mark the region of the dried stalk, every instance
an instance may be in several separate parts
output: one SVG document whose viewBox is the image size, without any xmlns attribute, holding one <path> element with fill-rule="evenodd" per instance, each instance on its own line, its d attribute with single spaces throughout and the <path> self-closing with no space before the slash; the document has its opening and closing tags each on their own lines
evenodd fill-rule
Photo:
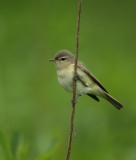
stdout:
<svg viewBox="0 0 136 160">
<path fill-rule="evenodd" d="M 76 89 L 77 73 L 77 66 L 78 58 L 79 42 L 80 26 L 80 24 L 81 10 L 82 0 L 78 0 L 78 14 L 77 23 L 77 27 L 76 42 L 76 48 L 75 63 L 74 70 L 73 85 L 73 91 L 72 106 L 71 120 L 70 127 L 70 134 L 69 136 L 68 147 L 66 156 L 66 160 L 69 160 L 70 159 L 71 149 L 72 139 L 73 135 L 74 123 L 75 112 L 76 96 Z"/>
</svg>

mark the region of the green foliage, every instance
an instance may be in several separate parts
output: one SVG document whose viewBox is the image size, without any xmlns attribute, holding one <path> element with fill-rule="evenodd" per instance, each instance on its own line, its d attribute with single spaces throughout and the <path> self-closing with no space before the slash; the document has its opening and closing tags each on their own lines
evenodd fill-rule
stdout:
<svg viewBox="0 0 136 160">
<path fill-rule="evenodd" d="M 8 0 L 6 1 L 1 1 L 0 8 L 0 160 L 60 160 L 65 158 L 69 129 L 69 125 L 71 110 L 71 95 L 61 88 L 57 83 L 56 72 L 54 65 L 48 61 L 59 49 L 68 49 L 74 53 L 75 49 L 75 42 L 77 14 L 77 1 L 68 1 L 64 0 L 56 1 L 33 1 L 35 0 L 13 1 Z M 83 6 L 81 21 L 80 48 L 79 57 L 112 95 L 124 104 L 124 110 L 118 111 L 107 102 L 101 99 L 100 104 L 85 96 L 79 98 L 76 108 L 75 132 L 72 147 L 71 160 L 88 160 L 92 159 L 111 160 L 134 160 L 136 156 L 136 126 L 136 108 L 135 95 L 136 87 L 135 83 L 136 75 L 135 73 L 136 65 L 135 61 L 136 57 L 136 47 L 135 43 L 136 31 L 136 23 L 135 18 L 136 12 L 135 5 L 135 1 L 110 1 L 106 0 L 102 1 L 95 1 L 85 0 Z"/>
</svg>

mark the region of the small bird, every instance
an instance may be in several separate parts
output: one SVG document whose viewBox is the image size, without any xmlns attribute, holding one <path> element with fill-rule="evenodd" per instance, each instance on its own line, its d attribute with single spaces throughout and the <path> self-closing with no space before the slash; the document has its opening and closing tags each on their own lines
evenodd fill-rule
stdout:
<svg viewBox="0 0 136 160">
<path fill-rule="evenodd" d="M 77 64 L 77 78 L 76 93 L 77 97 L 84 95 L 88 95 L 89 96 L 95 100 L 99 102 L 99 98 L 97 97 L 101 97 L 105 99 L 118 109 L 120 109 L 124 106 L 123 105 L 111 96 L 109 94 L 107 91 L 100 82 L 96 79 L 92 73 L 90 73 L 83 63 L 80 61 L 78 61 Z M 58 51 L 53 59 L 50 59 L 50 61 L 52 61 L 56 63 L 57 71 L 58 82 L 60 83 L 62 87 L 71 92 L 73 91 L 73 78 L 74 74 L 75 56 L 70 51 L 66 50 L 62 50 Z"/>
</svg>

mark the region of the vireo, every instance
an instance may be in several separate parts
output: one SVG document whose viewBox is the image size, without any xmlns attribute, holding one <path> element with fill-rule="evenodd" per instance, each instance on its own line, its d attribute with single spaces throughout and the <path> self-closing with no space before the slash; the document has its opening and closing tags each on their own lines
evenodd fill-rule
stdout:
<svg viewBox="0 0 136 160">
<path fill-rule="evenodd" d="M 107 91 L 100 82 L 96 79 L 92 73 L 90 73 L 83 63 L 80 61 L 78 61 L 77 66 L 77 78 L 76 93 L 77 97 L 83 95 L 87 95 L 99 102 L 99 98 L 97 97 L 101 97 L 105 99 L 118 109 L 120 109 L 124 106 L 123 105 L 111 96 L 109 94 Z M 50 61 L 52 61 L 56 63 L 57 71 L 58 82 L 67 90 L 71 92 L 73 91 L 73 83 L 74 69 L 75 57 L 72 53 L 67 50 L 61 50 L 59 51 L 58 51 L 53 59 L 50 59 Z"/>
</svg>

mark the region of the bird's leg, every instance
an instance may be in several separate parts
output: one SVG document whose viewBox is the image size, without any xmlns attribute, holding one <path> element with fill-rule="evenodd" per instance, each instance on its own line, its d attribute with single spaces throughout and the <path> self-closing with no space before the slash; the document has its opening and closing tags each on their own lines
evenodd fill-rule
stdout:
<svg viewBox="0 0 136 160">
<path fill-rule="evenodd" d="M 75 81 L 79 80 L 79 77 L 78 76 L 74 76 L 73 79 L 73 81 Z"/>
<path fill-rule="evenodd" d="M 72 99 L 71 102 L 72 104 L 76 104 L 77 102 L 77 100 L 79 96 L 75 98 L 75 100 Z M 79 79 L 78 76 L 74 76 L 73 79 L 74 83 L 75 82 Z"/>
<path fill-rule="evenodd" d="M 73 104 L 76 104 L 79 97 L 83 95 L 77 95 L 75 101 L 71 100 L 72 105 Z"/>
<path fill-rule="evenodd" d="M 76 100 L 77 101 L 79 97 L 83 96 L 80 94 L 81 95 L 77 95 Z"/>
</svg>

